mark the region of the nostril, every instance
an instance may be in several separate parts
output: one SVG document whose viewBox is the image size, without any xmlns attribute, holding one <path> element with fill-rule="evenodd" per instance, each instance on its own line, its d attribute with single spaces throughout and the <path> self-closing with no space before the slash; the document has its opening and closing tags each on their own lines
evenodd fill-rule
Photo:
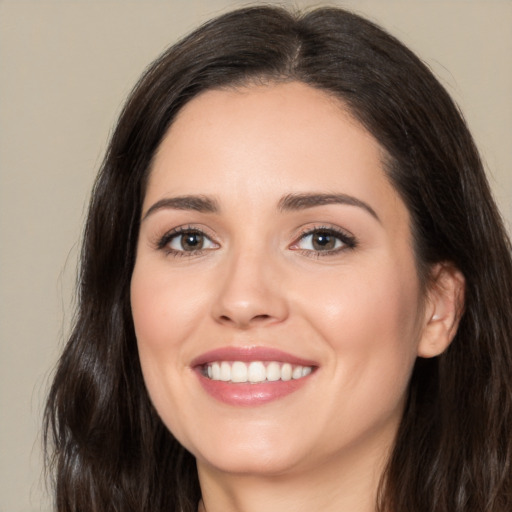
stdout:
<svg viewBox="0 0 512 512">
<path fill-rule="evenodd" d="M 262 321 L 267 320 L 271 318 L 270 315 L 264 314 L 260 315 L 257 315 L 253 317 L 253 321 Z"/>
<path fill-rule="evenodd" d="M 218 318 L 221 322 L 230 323 L 234 323 L 247 324 L 264 322 L 272 319 L 272 316 L 267 314 L 259 314 L 261 315 L 256 315 L 249 318 L 246 321 L 238 319 L 238 321 L 228 315 L 222 315 Z"/>
</svg>

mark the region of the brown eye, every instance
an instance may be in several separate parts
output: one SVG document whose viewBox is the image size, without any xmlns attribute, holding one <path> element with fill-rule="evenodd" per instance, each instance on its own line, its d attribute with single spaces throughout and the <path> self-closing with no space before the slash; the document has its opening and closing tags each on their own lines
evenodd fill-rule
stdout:
<svg viewBox="0 0 512 512">
<path fill-rule="evenodd" d="M 311 235 L 311 242 L 313 249 L 318 251 L 327 250 L 331 250 L 336 248 L 336 242 L 339 241 L 336 236 L 331 233 L 327 231 L 317 231 Z"/>
<path fill-rule="evenodd" d="M 322 228 L 318 228 L 305 233 L 291 248 L 295 250 L 299 249 L 307 253 L 316 253 L 335 254 L 339 251 L 346 249 L 353 248 L 356 246 L 356 241 L 354 237 L 346 233 L 334 229 Z"/>
<path fill-rule="evenodd" d="M 219 246 L 210 239 L 210 238 L 200 231 L 192 230 L 182 231 L 167 236 L 160 242 L 159 247 L 164 248 L 165 247 L 172 252 L 177 253 L 189 253 L 198 252 L 204 250 L 216 249 Z"/>
<path fill-rule="evenodd" d="M 187 251 L 199 250 L 203 248 L 204 242 L 204 235 L 200 233 L 194 232 L 190 232 L 188 233 L 184 233 L 177 237 L 179 239 L 182 250 Z"/>
</svg>

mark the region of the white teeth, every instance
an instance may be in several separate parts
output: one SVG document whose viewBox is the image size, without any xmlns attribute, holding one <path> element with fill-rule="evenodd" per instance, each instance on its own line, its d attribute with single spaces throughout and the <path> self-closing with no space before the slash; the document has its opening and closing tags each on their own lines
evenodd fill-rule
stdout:
<svg viewBox="0 0 512 512">
<path fill-rule="evenodd" d="M 231 379 L 231 365 L 227 362 L 222 362 L 220 366 L 220 380 L 223 381 L 230 381 Z"/>
<path fill-rule="evenodd" d="M 220 362 L 214 362 L 206 365 L 205 372 L 205 376 L 213 380 L 237 383 L 259 383 L 267 381 L 272 382 L 281 380 L 286 381 L 303 378 L 312 372 L 312 367 L 308 366 L 292 365 L 289 363 L 281 363 L 274 361 L 265 364 L 260 361 L 255 361 L 248 363 L 237 361 L 231 362 L 224 361 Z"/>
<path fill-rule="evenodd" d="M 292 376 L 293 379 L 298 379 L 302 377 L 303 376 L 302 371 L 303 371 L 303 367 L 298 366 L 293 369 Z"/>
<path fill-rule="evenodd" d="M 242 362 L 234 362 L 231 368 L 231 382 L 242 383 L 247 382 L 248 369 L 246 365 Z"/>
<path fill-rule="evenodd" d="M 248 369 L 248 379 L 250 383 L 262 382 L 266 380 L 266 371 L 265 367 L 262 362 L 251 362 Z"/>
<path fill-rule="evenodd" d="M 279 363 L 275 362 L 272 362 L 268 364 L 266 371 L 266 376 L 268 381 L 275 381 L 280 380 L 281 376 L 281 372 Z"/>
<path fill-rule="evenodd" d="M 286 363 L 282 366 L 281 371 L 281 378 L 284 382 L 285 381 L 291 380 L 292 376 L 292 366 L 288 363 Z"/>
</svg>

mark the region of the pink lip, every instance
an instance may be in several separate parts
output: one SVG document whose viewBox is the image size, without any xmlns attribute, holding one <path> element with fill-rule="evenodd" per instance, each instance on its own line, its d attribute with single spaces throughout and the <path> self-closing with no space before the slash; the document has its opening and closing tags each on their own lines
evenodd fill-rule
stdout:
<svg viewBox="0 0 512 512">
<path fill-rule="evenodd" d="M 215 399 L 228 405 L 245 407 L 261 405 L 284 397 L 296 391 L 306 384 L 315 372 L 303 378 L 294 380 L 257 383 L 234 383 L 212 380 L 204 375 L 203 368 L 205 364 L 217 361 L 240 361 L 244 362 L 259 361 L 276 361 L 296 365 L 317 367 L 319 365 L 313 361 L 300 358 L 276 349 L 264 347 L 226 347 L 207 352 L 194 359 L 191 364 L 204 390 Z"/>
</svg>

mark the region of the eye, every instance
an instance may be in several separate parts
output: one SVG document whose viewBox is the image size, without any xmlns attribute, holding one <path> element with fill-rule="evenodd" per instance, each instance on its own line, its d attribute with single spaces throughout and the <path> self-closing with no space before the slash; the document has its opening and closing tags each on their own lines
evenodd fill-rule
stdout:
<svg viewBox="0 0 512 512">
<path fill-rule="evenodd" d="M 304 233 L 296 243 L 294 243 L 291 249 L 298 249 L 306 252 L 325 253 L 334 253 L 347 248 L 353 248 L 356 246 L 356 242 L 353 236 L 347 234 L 332 228 L 317 228 Z"/>
<path fill-rule="evenodd" d="M 158 244 L 159 248 L 168 250 L 171 253 L 198 253 L 204 250 L 216 249 L 219 245 L 214 242 L 206 235 L 202 231 L 195 229 L 179 229 L 164 235 Z"/>
</svg>

